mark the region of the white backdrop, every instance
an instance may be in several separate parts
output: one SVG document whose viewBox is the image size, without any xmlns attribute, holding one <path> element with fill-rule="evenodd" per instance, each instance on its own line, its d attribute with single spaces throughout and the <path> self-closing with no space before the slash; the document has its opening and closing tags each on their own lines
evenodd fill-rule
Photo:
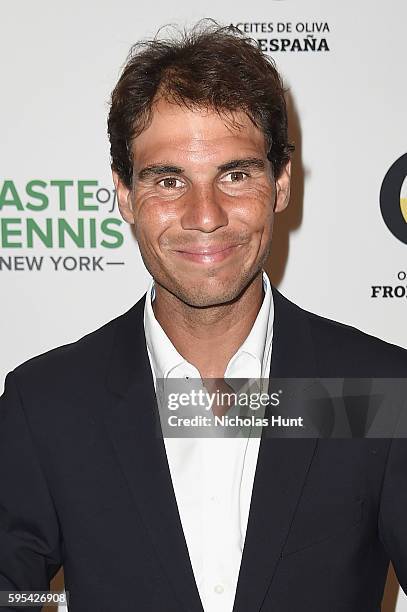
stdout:
<svg viewBox="0 0 407 612">
<path fill-rule="evenodd" d="M 285 295 L 309 310 L 350 324 L 393 343 L 407 347 L 406 298 L 401 287 L 407 287 L 407 246 L 389 230 L 380 213 L 379 195 L 383 179 L 394 162 L 407 152 L 405 27 L 407 6 L 404 0 L 372 3 L 368 0 L 356 0 L 352 5 L 328 0 L 235 0 L 230 4 L 207 0 L 204 10 L 190 2 L 171 3 L 160 0 L 150 4 L 124 0 L 93 2 L 41 0 L 10 4 L 2 15 L 1 57 L 0 246 L 1 319 L 0 392 L 7 372 L 23 361 L 46 350 L 74 340 L 128 309 L 146 290 L 149 278 L 128 227 L 122 222 L 115 204 L 110 170 L 106 120 L 109 96 L 131 44 L 141 38 L 152 37 L 160 26 L 169 23 L 187 25 L 207 16 L 226 24 L 232 23 L 259 40 L 264 52 L 271 52 L 288 85 L 292 136 L 296 144 L 292 204 L 276 221 L 270 275 Z M 401 592 L 396 605 L 397 612 L 407 611 L 407 598 Z M 407 216 L 407 182 L 399 194 Z M 66 233 L 82 226 L 83 234 L 75 241 Z M 390 593 L 386 612 L 394 609 L 394 593 Z"/>
</svg>

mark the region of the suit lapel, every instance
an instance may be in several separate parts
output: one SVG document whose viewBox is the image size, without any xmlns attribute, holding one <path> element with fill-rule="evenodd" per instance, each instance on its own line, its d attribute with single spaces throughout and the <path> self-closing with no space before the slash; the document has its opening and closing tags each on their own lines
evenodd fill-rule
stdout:
<svg viewBox="0 0 407 612">
<path fill-rule="evenodd" d="M 179 515 L 160 426 L 153 381 L 145 341 L 143 320 L 145 295 L 129 311 L 117 319 L 114 344 L 108 369 L 108 385 L 112 400 L 105 416 L 105 422 L 140 515 L 150 536 L 158 556 L 184 612 L 203 612 Z M 244 548 L 233 612 L 257 612 L 260 608 L 277 566 L 317 443 L 316 439 L 281 439 L 268 437 L 268 428 L 264 428 L 260 445 Z M 308 322 L 302 311 L 272 287 L 274 306 L 273 344 L 270 378 L 299 377 L 316 376 L 316 368 Z"/>
<path fill-rule="evenodd" d="M 106 425 L 141 518 L 151 538 L 153 546 L 180 603 L 180 608 L 186 612 L 204 612 L 196 585 L 174 493 L 163 439 L 160 435 L 161 430 L 155 396 L 154 385 L 145 342 L 143 322 L 144 297 L 127 313 L 119 318 L 108 376 L 108 386 L 112 393 L 112 401 L 105 417 Z"/>
<path fill-rule="evenodd" d="M 233 612 L 259 612 L 280 558 L 283 545 L 288 535 L 291 523 L 317 444 L 317 440 L 308 438 L 296 439 L 269 437 L 269 427 L 263 429 L 254 482 L 246 535 Z M 307 319 L 297 307 L 282 296 L 276 289 L 272 286 L 274 307 L 273 344 L 269 391 L 271 393 L 271 380 L 275 378 L 296 377 L 306 378 L 316 375 L 316 365 Z"/>
</svg>

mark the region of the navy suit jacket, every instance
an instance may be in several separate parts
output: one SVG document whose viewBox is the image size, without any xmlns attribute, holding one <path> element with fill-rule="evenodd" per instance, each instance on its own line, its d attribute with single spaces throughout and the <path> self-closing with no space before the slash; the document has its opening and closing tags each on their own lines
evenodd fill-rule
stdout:
<svg viewBox="0 0 407 612">
<path fill-rule="evenodd" d="M 163 439 L 156 436 L 157 416 L 154 387 L 142 326 L 145 295 L 130 310 L 79 340 L 30 359 L 8 374 L 0 404 L 0 590 L 48 590 L 50 580 L 63 564 L 71 612 L 202 612 L 172 485 Z M 407 592 L 407 439 L 277 439 L 262 435 L 245 542 L 233 612 L 379 612 L 389 561 L 393 562 L 401 586 Z M 272 287 L 275 311 L 271 377 L 405 377 L 407 373 L 407 351 L 349 327 L 301 309 Z"/>
</svg>

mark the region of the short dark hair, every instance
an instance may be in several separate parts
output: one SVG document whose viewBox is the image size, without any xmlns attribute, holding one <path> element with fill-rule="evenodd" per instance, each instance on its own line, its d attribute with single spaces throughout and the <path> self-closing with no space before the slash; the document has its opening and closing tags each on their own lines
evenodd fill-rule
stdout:
<svg viewBox="0 0 407 612">
<path fill-rule="evenodd" d="M 286 106 L 283 83 L 272 59 L 261 52 L 256 42 L 245 36 L 234 26 L 220 26 L 212 20 L 203 20 L 189 31 L 183 30 L 176 38 L 148 40 L 137 43 L 132 47 L 121 75 L 112 93 L 108 124 L 112 169 L 116 171 L 127 187 L 131 189 L 133 163 L 131 141 L 149 125 L 153 103 L 160 96 L 189 108 L 204 107 L 213 109 L 220 113 L 243 110 L 257 127 L 263 130 L 268 148 L 268 158 L 271 162 L 275 179 L 279 176 L 294 149 L 293 145 L 288 142 Z"/>
</svg>

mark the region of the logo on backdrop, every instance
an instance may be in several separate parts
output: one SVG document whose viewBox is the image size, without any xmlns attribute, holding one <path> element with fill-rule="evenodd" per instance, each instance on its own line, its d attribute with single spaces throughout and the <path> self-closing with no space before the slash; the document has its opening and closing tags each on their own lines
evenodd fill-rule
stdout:
<svg viewBox="0 0 407 612">
<path fill-rule="evenodd" d="M 380 208 L 383 219 L 387 227 L 394 236 L 403 243 L 407 245 L 407 153 L 396 160 L 390 167 L 385 175 L 380 192 Z M 407 299 L 407 271 L 403 269 L 395 273 L 393 280 L 386 284 L 371 285 L 371 298 L 388 299 Z"/>
<path fill-rule="evenodd" d="M 399 240 L 407 245 L 407 152 L 393 163 L 385 175 L 380 192 L 380 208 L 383 219 L 390 232 Z"/>
<path fill-rule="evenodd" d="M 98 180 L 88 180 L 68 179 L 48 180 L 36 179 L 23 183 L 9 179 L 0 182 L 0 271 L 103 271 L 125 264 L 114 255 L 124 242 L 121 218 L 116 214 L 116 194 L 114 188 L 102 186 Z"/>
<path fill-rule="evenodd" d="M 266 53 L 287 52 L 326 52 L 330 51 L 329 40 L 329 35 L 331 31 L 329 24 L 325 21 L 279 21 L 275 22 L 238 22 L 230 24 L 245 34 L 249 35 L 256 40 L 261 50 Z"/>
</svg>

